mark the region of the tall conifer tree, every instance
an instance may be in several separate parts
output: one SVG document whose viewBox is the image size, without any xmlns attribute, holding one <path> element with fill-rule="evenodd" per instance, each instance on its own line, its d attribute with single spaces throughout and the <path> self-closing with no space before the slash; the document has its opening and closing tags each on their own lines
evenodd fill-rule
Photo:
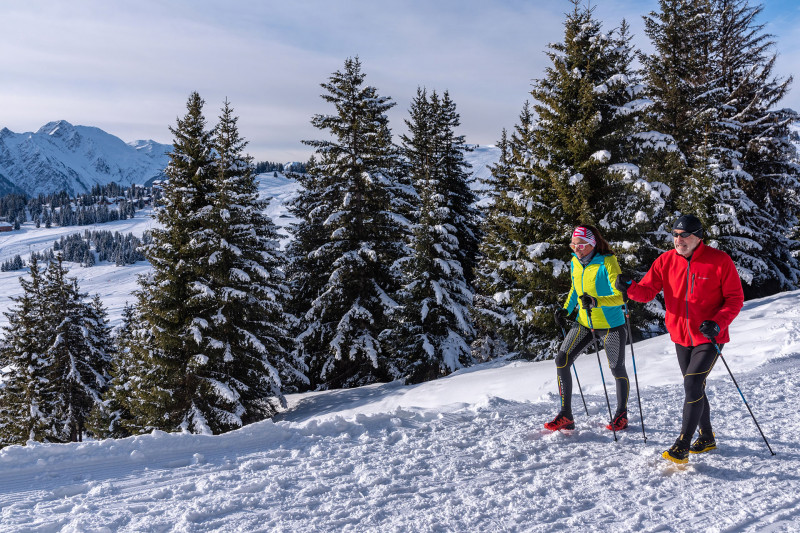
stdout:
<svg viewBox="0 0 800 533">
<path fill-rule="evenodd" d="M 495 194 L 495 201 L 509 202 L 516 212 L 512 217 L 492 216 L 494 226 L 489 242 L 494 249 L 486 251 L 499 258 L 507 257 L 497 264 L 505 273 L 496 275 L 491 289 L 498 300 L 510 303 L 516 312 L 517 328 L 525 331 L 514 347 L 537 358 L 547 357 L 559 336 L 552 323 L 552 306 L 561 305 L 569 285 L 569 240 L 572 227 L 581 223 L 598 225 L 617 249 L 635 250 L 642 234 L 649 229 L 658 214 L 661 185 L 650 183 L 640 172 L 637 163 L 640 156 L 635 138 L 639 110 L 636 80 L 631 78 L 630 65 L 632 53 L 625 24 L 619 32 L 603 33 L 590 8 L 581 8 L 576 0 L 565 22 L 564 42 L 550 44 L 548 55 L 552 62 L 544 77 L 534 83 L 532 112 L 524 109 L 520 125 L 512 136 L 508 168 L 497 168 L 511 177 L 500 176 L 498 186 L 510 189 Z M 620 261 L 638 269 L 637 254 L 627 253 Z M 513 282 L 497 283 L 504 276 L 512 277 Z"/>
<path fill-rule="evenodd" d="M 315 115 L 311 121 L 315 127 L 330 134 L 331 140 L 304 141 L 316 149 L 316 158 L 309 169 L 305 188 L 296 204 L 298 215 L 307 217 L 294 229 L 296 240 L 311 239 L 297 244 L 294 249 L 322 269 L 314 273 L 325 281 L 314 294 L 307 294 L 311 306 L 302 313 L 298 352 L 308 364 L 312 385 L 323 388 L 361 385 L 397 375 L 397 370 L 382 341 L 382 334 L 393 327 L 392 315 L 398 305 L 392 297 L 398 287 L 399 278 L 395 263 L 406 254 L 404 240 L 406 221 L 400 212 L 403 186 L 399 174 L 400 162 L 397 148 L 393 145 L 386 112 L 395 105 L 390 98 L 380 96 L 375 88 L 364 84 L 365 77 L 358 58 L 345 60 L 344 70 L 335 72 L 322 86 L 326 92 L 321 97 L 335 108 L 332 115 Z"/>
<path fill-rule="evenodd" d="M 792 110 L 775 108 L 788 91 L 792 78 L 782 80 L 772 76 L 776 57 L 772 36 L 764 32 L 764 25 L 757 22 L 762 6 L 752 6 L 745 0 L 716 0 L 714 6 L 719 29 L 715 41 L 715 59 L 719 73 L 721 101 L 718 120 L 714 124 L 716 144 L 710 164 L 715 177 L 714 200 L 710 215 L 711 236 L 719 241 L 719 246 L 732 256 L 742 277 L 746 295 L 752 298 L 798 287 L 800 280 L 800 264 L 792 253 L 799 245 L 788 237 L 797 222 L 798 169 L 792 160 L 796 157 L 795 148 L 789 140 L 788 124 L 798 119 L 798 114 Z"/>
<path fill-rule="evenodd" d="M 691 213 L 705 220 L 713 200 L 712 189 L 713 179 L 708 164 L 712 142 L 712 123 L 717 117 L 720 96 L 714 62 L 714 38 L 716 30 L 712 0 L 659 0 L 660 9 L 644 17 L 645 31 L 655 50 L 649 55 L 641 54 L 648 94 L 652 102 L 648 114 L 648 125 L 650 130 L 664 134 L 675 143 L 679 152 L 652 160 L 652 172 L 659 172 L 671 191 L 666 204 L 667 225 L 678 212 Z"/>
<path fill-rule="evenodd" d="M 138 310 L 148 329 L 134 334 L 144 345 L 132 347 L 132 353 L 145 363 L 133 365 L 136 398 L 128 404 L 132 419 L 124 425 L 131 430 L 154 428 L 218 434 L 273 415 L 284 403 L 283 388 L 287 381 L 303 382 L 302 362 L 291 360 L 291 343 L 282 306 L 288 295 L 281 268 L 285 261 L 277 243 L 277 228 L 263 212 L 266 206 L 259 198 L 250 157 L 244 153 L 247 142 L 240 136 L 232 108 L 226 100 L 218 126 L 208 131 L 202 112 L 203 102 L 195 92 L 189 99 L 187 116 L 172 130 L 176 138 L 167 173 L 170 179 L 164 190 L 165 206 L 156 215 L 165 227 L 153 233 L 153 245 L 146 250 L 154 268 L 153 274 L 141 281 Z"/>
<path fill-rule="evenodd" d="M 205 313 L 195 320 L 194 332 L 199 351 L 194 360 L 198 382 L 194 403 L 208 427 L 214 433 L 230 430 L 273 415 L 279 407 L 286 405 L 282 390 L 284 381 L 305 380 L 301 362 L 290 363 L 291 343 L 282 305 L 289 297 L 280 267 L 286 262 L 278 244 L 278 231 L 271 219 L 263 213 L 267 203 L 259 200 L 251 158 L 244 153 L 247 143 L 239 134 L 237 120 L 227 100 L 215 130 L 214 149 L 216 159 L 211 208 L 196 215 L 202 222 L 193 239 L 203 248 L 204 263 L 199 264 L 193 299 Z"/>
<path fill-rule="evenodd" d="M 44 321 L 45 303 L 42 296 L 42 276 L 36 254 L 32 254 L 30 268 L 30 280 L 20 277 L 19 281 L 23 291 L 22 296 L 10 298 L 17 305 L 5 313 L 9 323 L 4 328 L 4 338 L 0 347 L 0 368 L 10 367 L 14 370 L 6 375 L 4 385 L 0 390 L 0 445 L 23 444 L 28 440 L 41 441 L 50 440 L 54 432 L 49 420 L 47 407 L 52 398 L 47 389 L 46 375 L 49 362 L 45 355 L 50 334 Z"/>
<path fill-rule="evenodd" d="M 471 166 L 466 160 L 466 154 L 473 149 L 466 145 L 465 135 L 460 135 L 455 132 L 460 125 L 460 116 L 457 111 L 455 102 L 450 98 L 449 92 L 445 91 L 439 99 L 435 92 L 431 95 L 431 103 L 436 127 L 434 140 L 439 154 L 438 160 L 431 163 L 441 169 L 441 191 L 447 195 L 445 199 L 449 212 L 447 222 L 453 226 L 458 240 L 458 248 L 455 256 L 462 266 L 465 280 L 469 285 L 474 281 L 476 265 L 479 259 L 479 248 L 481 239 L 480 228 L 480 216 L 474 205 L 477 199 L 470 186 L 470 172 Z"/>
<path fill-rule="evenodd" d="M 504 267 L 513 251 L 511 229 L 518 219 L 514 213 L 519 211 L 519 206 L 514 202 L 515 186 L 512 181 L 511 156 L 507 130 L 503 130 L 497 146 L 500 151 L 499 161 L 489 168 L 491 175 L 483 184 L 488 190 L 489 202 L 483 207 L 481 254 L 476 270 L 475 291 L 473 303 L 473 319 L 476 330 L 476 338 L 473 344 L 473 353 L 478 360 L 485 361 L 507 352 L 509 346 L 516 346 L 516 340 L 523 336 L 515 329 L 519 324 L 509 296 L 513 290 L 511 286 L 516 284 L 516 277 L 510 274 Z M 530 126 L 529 108 L 527 103 L 523 110 L 528 112 L 527 126 Z M 521 116 L 520 125 L 524 122 Z"/>
<path fill-rule="evenodd" d="M 200 283 L 196 265 L 207 264 L 208 250 L 203 241 L 196 238 L 203 229 L 202 215 L 213 210 L 213 180 L 216 169 L 213 151 L 213 131 L 207 129 L 203 109 L 204 102 L 196 91 L 188 98 L 186 115 L 170 128 L 174 138 L 170 161 L 165 171 L 168 180 L 163 187 L 163 207 L 157 210 L 155 215 L 162 227 L 152 230 L 152 243 L 144 250 L 154 270 L 140 279 L 140 288 L 137 292 L 137 308 L 147 328 L 147 343 L 137 348 L 139 358 L 147 362 L 145 373 L 137 377 L 140 387 L 138 400 L 133 406 L 133 417 L 145 428 L 173 431 L 179 429 L 197 432 L 208 431 L 208 425 L 199 407 L 195 404 L 197 388 L 201 380 L 197 370 L 204 360 L 200 346 L 202 339 L 199 328 L 206 315 L 203 302 L 195 297 Z"/>
<path fill-rule="evenodd" d="M 446 94 L 441 99 L 434 91 L 429 98 L 425 90 L 419 88 L 412 104 L 407 122 L 410 134 L 403 136 L 404 150 L 419 201 L 411 243 L 413 254 L 405 264 L 406 283 L 401 299 L 404 306 L 402 327 L 398 328 L 398 352 L 411 382 L 418 382 L 447 374 L 472 362 L 470 344 L 475 333 L 469 308 L 472 304 L 473 292 L 466 279 L 465 262 L 472 268 L 477 252 L 475 220 L 473 209 L 474 196 L 469 189 L 463 158 L 463 138 L 455 135 L 453 129 L 458 123 L 454 105 Z"/>
<path fill-rule="evenodd" d="M 48 442 L 82 441 L 88 415 L 100 402 L 108 382 L 111 353 L 109 331 L 104 309 L 98 298 L 87 303 L 85 294 L 80 292 L 76 281 L 67 277 L 60 256 L 41 272 L 34 256 L 31 266 L 31 281 L 20 278 L 24 295 L 15 300 L 19 306 L 7 314 L 10 328 L 0 354 L 3 363 L 12 366 L 14 371 L 0 392 L 0 438 L 3 444 L 21 444 L 29 440 Z"/>
<path fill-rule="evenodd" d="M 51 335 L 45 356 L 48 360 L 47 381 L 54 389 L 53 402 L 49 407 L 55 426 L 55 441 L 72 442 L 81 440 L 89 413 L 101 400 L 108 383 L 111 357 L 109 331 L 105 318 L 105 311 L 97 299 L 94 304 L 85 301 L 87 295 L 80 292 L 76 280 L 66 278 L 67 273 L 59 255 L 56 261 L 50 262 L 43 278 L 42 297 L 49 305 L 44 319 L 50 326 Z"/>
<path fill-rule="evenodd" d="M 796 197 L 798 174 L 792 160 L 795 150 L 788 138 L 788 124 L 798 117 L 794 111 L 775 109 L 776 104 L 785 96 L 791 79 L 781 80 L 772 75 L 775 58 L 771 37 L 756 20 L 762 8 L 752 6 L 745 0 L 705 0 L 701 2 L 660 0 L 660 10 L 645 17 L 646 31 L 655 48 L 655 53 L 643 59 L 652 104 L 651 128 L 672 135 L 686 164 L 676 167 L 668 181 L 673 190 L 667 202 L 670 213 L 691 212 L 703 218 L 707 229 L 705 242 L 726 250 L 736 262 L 747 296 L 759 296 L 795 287 L 800 279 L 799 265 L 792 251 L 798 244 L 788 237 L 797 220 Z"/>
</svg>

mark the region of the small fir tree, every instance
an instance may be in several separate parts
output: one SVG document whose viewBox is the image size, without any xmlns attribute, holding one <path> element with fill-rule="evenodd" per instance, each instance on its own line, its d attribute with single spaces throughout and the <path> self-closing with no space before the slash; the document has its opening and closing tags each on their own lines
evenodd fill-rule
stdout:
<svg viewBox="0 0 800 533">
<path fill-rule="evenodd" d="M 134 391 L 131 380 L 139 373 L 132 370 L 133 366 L 140 362 L 135 359 L 132 347 L 136 345 L 135 330 L 135 325 L 138 321 L 135 307 L 126 303 L 123 309 L 122 324 L 117 328 L 113 337 L 114 351 L 115 355 L 111 362 L 109 383 L 101 403 L 97 405 L 90 415 L 88 426 L 92 433 L 101 438 L 123 438 L 134 434 L 129 428 L 134 421 L 129 406 L 134 396 Z"/>
</svg>

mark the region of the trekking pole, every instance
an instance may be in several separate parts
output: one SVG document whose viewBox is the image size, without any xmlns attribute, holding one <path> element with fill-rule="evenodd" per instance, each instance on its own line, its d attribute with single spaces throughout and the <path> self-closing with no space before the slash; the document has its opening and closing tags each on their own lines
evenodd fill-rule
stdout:
<svg viewBox="0 0 800 533">
<path fill-rule="evenodd" d="M 599 342 L 596 335 L 591 318 L 592 312 L 592 307 L 587 307 L 587 312 L 590 328 L 592 335 L 599 367 L 607 404 L 611 427 L 614 435 L 614 440 L 617 441 L 616 431 L 613 418 L 610 407 L 610 402 L 604 377 L 602 367 L 602 365 L 599 354 Z"/>
<path fill-rule="evenodd" d="M 627 303 L 627 298 L 623 302 L 623 307 L 625 318 L 627 332 L 630 345 L 631 355 L 632 360 L 636 386 L 638 404 L 640 412 L 640 421 L 641 419 L 643 438 L 645 443 L 647 443 L 641 399 L 639 389 L 638 378 L 636 368 L 632 336 Z"/>
<path fill-rule="evenodd" d="M 710 338 L 715 347 L 719 356 L 722 360 L 732 379 L 734 384 L 750 414 L 757 428 L 769 450 L 772 456 L 776 455 L 769 444 L 754 415 L 740 388 L 727 363 L 721 352 L 721 349 L 715 338 Z"/>
<path fill-rule="evenodd" d="M 587 416 L 589 415 L 587 406 L 582 390 L 578 376 L 576 368 L 573 362 L 572 367 L 582 400 L 585 410 Z M 566 340 L 566 333 L 563 327 L 561 327 L 562 335 Z"/>
</svg>

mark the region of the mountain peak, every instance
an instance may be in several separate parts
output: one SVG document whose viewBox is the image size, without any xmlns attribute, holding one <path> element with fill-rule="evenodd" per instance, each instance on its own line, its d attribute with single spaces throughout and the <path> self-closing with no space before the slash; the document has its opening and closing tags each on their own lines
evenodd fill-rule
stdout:
<svg viewBox="0 0 800 533">
<path fill-rule="evenodd" d="M 61 120 L 50 122 L 41 127 L 36 133 L 39 135 L 47 135 L 63 137 L 75 131 L 74 125 L 65 120 Z"/>
<path fill-rule="evenodd" d="M 169 160 L 167 153 L 173 148 L 169 145 L 137 141 L 136 146 L 146 145 L 148 149 L 139 149 L 96 127 L 84 126 L 74 126 L 65 119 L 46 123 L 35 133 L 16 134 L 6 129 L 0 131 L 3 149 L 0 153 L 0 176 L 4 176 L 12 185 L 33 196 L 40 193 L 47 194 L 64 190 L 71 194 L 88 192 L 94 184 L 103 185 L 113 181 L 123 186 L 135 183 L 145 183 L 154 179 L 160 179 Z M 11 191 L 0 183 L 0 195 Z"/>
</svg>

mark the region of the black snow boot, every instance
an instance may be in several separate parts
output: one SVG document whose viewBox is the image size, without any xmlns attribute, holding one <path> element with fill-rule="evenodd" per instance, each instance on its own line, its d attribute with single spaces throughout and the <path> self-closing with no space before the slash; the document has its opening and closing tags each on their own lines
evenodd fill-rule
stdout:
<svg viewBox="0 0 800 533">
<path fill-rule="evenodd" d="M 680 436 L 672 447 L 662 453 L 662 457 L 675 463 L 684 464 L 688 462 L 689 448 L 690 448 L 688 439 L 685 439 L 683 435 Z"/>
<path fill-rule="evenodd" d="M 690 453 L 696 454 L 710 451 L 716 449 L 715 434 L 711 431 L 705 432 L 701 430 L 698 438 L 694 441 L 690 447 Z"/>
</svg>

